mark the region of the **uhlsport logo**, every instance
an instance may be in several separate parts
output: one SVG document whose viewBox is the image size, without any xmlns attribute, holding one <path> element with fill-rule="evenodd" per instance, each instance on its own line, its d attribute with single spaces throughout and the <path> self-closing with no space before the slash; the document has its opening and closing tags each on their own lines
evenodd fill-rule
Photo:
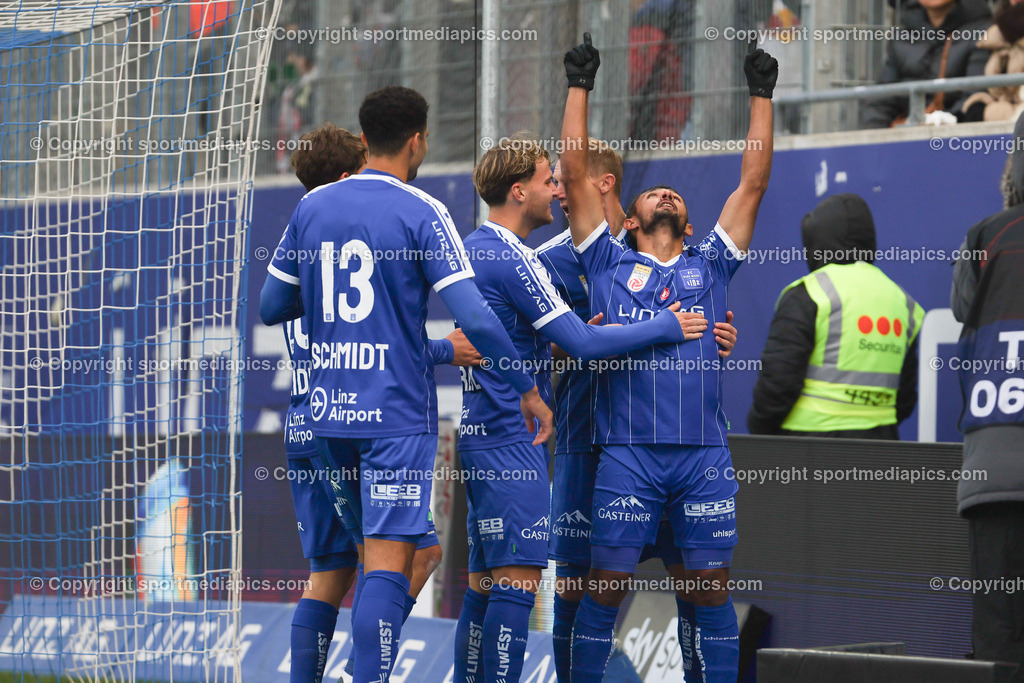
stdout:
<svg viewBox="0 0 1024 683">
<path fill-rule="evenodd" d="M 570 538 L 590 538 L 591 521 L 578 509 L 571 512 L 564 512 L 557 518 L 555 523 L 552 527 L 552 531 L 555 535 Z"/>
<path fill-rule="evenodd" d="M 603 519 L 628 522 L 649 522 L 652 516 L 646 509 L 642 502 L 632 495 L 618 497 L 605 506 L 598 509 L 598 516 Z"/>
<path fill-rule="evenodd" d="M 530 540 L 536 540 L 547 541 L 549 537 L 548 529 L 549 525 L 549 516 L 544 516 L 528 528 L 524 528 L 521 532 L 522 538 Z"/>
</svg>

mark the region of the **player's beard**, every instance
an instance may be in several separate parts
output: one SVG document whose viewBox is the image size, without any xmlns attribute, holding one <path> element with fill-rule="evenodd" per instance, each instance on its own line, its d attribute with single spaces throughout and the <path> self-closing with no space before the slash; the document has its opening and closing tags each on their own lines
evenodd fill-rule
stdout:
<svg viewBox="0 0 1024 683">
<path fill-rule="evenodd" d="M 417 177 L 418 169 L 418 165 L 415 167 L 410 167 L 409 170 L 406 182 L 408 183 L 413 181 Z"/>
<path fill-rule="evenodd" d="M 655 211 L 647 223 L 641 222 L 639 228 L 644 235 L 649 236 L 653 235 L 663 227 L 667 226 L 671 231 L 673 239 L 682 240 L 685 234 L 686 219 L 678 214 L 679 213 Z"/>
</svg>

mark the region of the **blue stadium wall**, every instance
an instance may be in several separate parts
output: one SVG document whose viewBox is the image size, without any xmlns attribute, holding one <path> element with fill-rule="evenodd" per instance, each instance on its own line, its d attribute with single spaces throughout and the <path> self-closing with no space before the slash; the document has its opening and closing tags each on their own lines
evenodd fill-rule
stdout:
<svg viewBox="0 0 1024 683">
<path fill-rule="evenodd" d="M 792 259 L 792 253 L 801 248 L 800 225 L 803 216 L 826 196 L 855 191 L 867 200 L 875 217 L 879 250 L 905 250 L 891 260 L 877 261 L 878 265 L 909 292 L 927 310 L 948 308 L 952 269 L 950 259 L 927 259 L 926 249 L 951 253 L 959 247 L 969 226 L 1002 208 L 999 181 L 1007 157 L 1004 151 L 971 154 L 960 149 L 968 139 L 938 138 L 901 142 L 780 150 L 775 153 L 770 187 L 761 206 L 753 246 L 761 258 L 742 267 L 731 284 L 729 307 L 734 311 L 740 339 L 733 356 L 736 361 L 759 359 L 777 296 L 787 284 L 807 273 L 806 261 Z M 679 189 L 686 200 L 697 241 L 713 228 L 723 204 L 739 180 L 740 154 L 731 154 L 626 163 L 623 201 L 647 186 L 668 182 Z M 255 191 L 251 271 L 248 280 L 249 341 L 255 340 L 252 327 L 259 326 L 257 301 L 265 275 L 266 259 L 260 260 L 260 246 L 272 252 L 303 190 L 297 183 L 286 187 L 259 188 Z M 271 371 L 249 370 L 246 379 L 246 429 L 272 430 L 276 416 L 287 404 L 287 385 L 280 376 L 274 389 Z M 468 172 L 420 177 L 413 183 L 446 203 L 463 237 L 475 228 L 476 199 Z M 961 441 L 956 424 L 962 404 L 957 380 L 946 362 L 939 373 L 936 407 L 937 441 Z M 725 407 L 734 433 L 744 433 L 757 371 L 733 369 L 726 374 Z M 536 246 L 566 227 L 558 211 L 554 224 L 531 235 L 530 244 Z M 920 409 L 900 427 L 903 439 L 916 439 Z M 1002 151 L 1008 135 L 980 136 L 970 139 Z M 431 319 L 451 318 L 438 296 L 432 295 L 429 313 Z M 458 373 L 452 368 L 439 368 L 438 385 L 458 385 Z M 939 355 L 948 361 L 953 344 L 939 345 Z"/>
</svg>

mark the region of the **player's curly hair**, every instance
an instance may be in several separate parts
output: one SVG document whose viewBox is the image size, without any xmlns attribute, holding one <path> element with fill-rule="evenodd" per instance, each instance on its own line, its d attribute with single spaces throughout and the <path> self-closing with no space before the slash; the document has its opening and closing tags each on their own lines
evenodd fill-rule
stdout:
<svg viewBox="0 0 1024 683">
<path fill-rule="evenodd" d="M 502 138 L 497 146 L 487 151 L 473 170 L 473 182 L 477 191 L 488 206 L 503 206 L 506 202 L 509 191 L 515 183 L 533 178 L 539 160 L 544 159 L 550 163 L 550 157 L 547 151 L 535 136 L 525 131 L 520 131 L 507 138 Z"/>
<path fill-rule="evenodd" d="M 346 130 L 327 122 L 300 137 L 300 146 L 291 154 L 291 165 L 297 176 L 308 192 L 322 185 L 337 181 L 345 173 L 354 174 L 366 163 L 367 150 L 360 138 Z"/>
<path fill-rule="evenodd" d="M 427 125 L 428 104 L 421 94 L 415 90 L 399 86 L 388 86 L 367 95 L 359 109 L 359 122 L 371 153 L 376 155 L 391 156 L 396 155 L 413 135 L 425 132 Z"/>
</svg>

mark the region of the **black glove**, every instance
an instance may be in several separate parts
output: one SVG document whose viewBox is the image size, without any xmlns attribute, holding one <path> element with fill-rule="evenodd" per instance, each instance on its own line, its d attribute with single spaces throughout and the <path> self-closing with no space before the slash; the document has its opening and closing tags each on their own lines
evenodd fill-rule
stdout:
<svg viewBox="0 0 1024 683">
<path fill-rule="evenodd" d="M 590 33 L 584 33 L 584 42 L 566 53 L 563 61 L 568 82 L 568 87 L 581 87 L 589 91 L 593 89 L 596 75 L 600 62 L 599 51 L 592 45 Z"/>
<path fill-rule="evenodd" d="M 771 99 L 778 76 L 778 61 L 768 53 L 756 47 L 756 39 L 751 39 L 748 45 L 748 51 L 744 61 L 744 70 L 749 90 L 751 96 Z"/>
</svg>

